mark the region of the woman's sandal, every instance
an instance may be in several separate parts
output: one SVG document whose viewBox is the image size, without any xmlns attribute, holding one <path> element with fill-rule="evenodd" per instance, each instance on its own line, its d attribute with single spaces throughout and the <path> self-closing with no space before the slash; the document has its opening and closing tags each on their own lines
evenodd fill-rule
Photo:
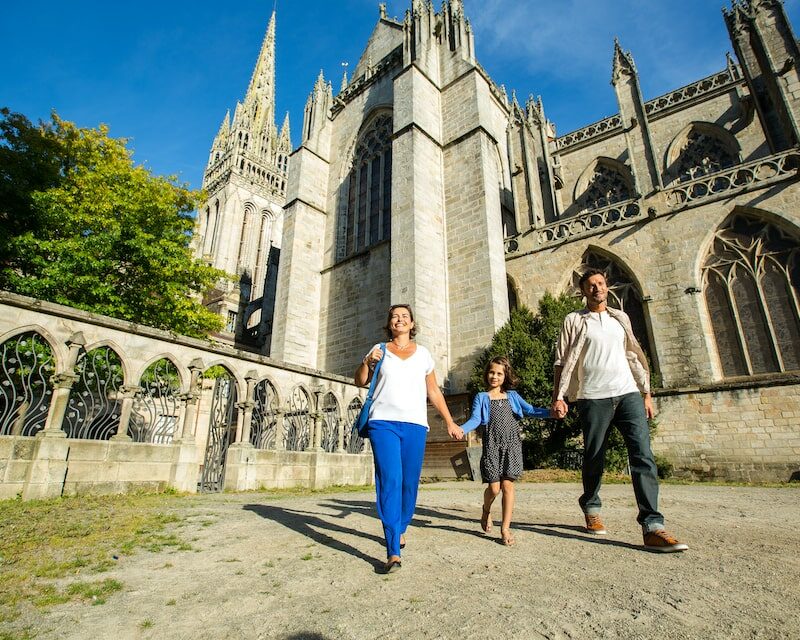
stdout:
<svg viewBox="0 0 800 640">
<path fill-rule="evenodd" d="M 399 547 L 400 549 L 404 549 L 406 544 L 405 539 L 405 535 L 401 533 Z"/>
<path fill-rule="evenodd" d="M 511 533 L 509 529 L 501 529 L 501 542 L 506 546 L 513 546 L 515 543 L 515 538 Z"/>
<path fill-rule="evenodd" d="M 487 534 L 492 528 L 492 521 L 490 515 L 490 510 L 487 510 L 484 505 L 482 508 L 481 525 L 482 530 Z"/>
<path fill-rule="evenodd" d="M 397 559 L 387 561 L 384 567 L 384 573 L 387 574 L 394 573 L 400 570 L 402 565 L 401 566 L 401 561 L 399 558 Z"/>
</svg>

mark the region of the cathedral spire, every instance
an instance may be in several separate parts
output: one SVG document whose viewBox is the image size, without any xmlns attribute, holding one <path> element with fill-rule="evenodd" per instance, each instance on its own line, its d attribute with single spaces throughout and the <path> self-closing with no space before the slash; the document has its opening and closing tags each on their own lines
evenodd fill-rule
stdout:
<svg viewBox="0 0 800 640">
<path fill-rule="evenodd" d="M 261 130 L 266 126 L 274 123 L 275 97 L 275 42 L 276 14 L 273 10 L 257 61 L 248 88 L 244 103 L 256 129 Z"/>
<path fill-rule="evenodd" d="M 290 122 L 289 113 L 287 110 L 280 132 L 278 144 L 279 148 L 289 151 L 291 150 L 291 143 Z"/>
</svg>

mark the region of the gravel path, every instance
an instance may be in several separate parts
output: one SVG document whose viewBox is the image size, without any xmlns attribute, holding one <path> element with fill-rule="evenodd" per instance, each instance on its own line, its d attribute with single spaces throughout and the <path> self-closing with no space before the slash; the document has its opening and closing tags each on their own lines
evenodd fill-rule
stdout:
<svg viewBox="0 0 800 640">
<path fill-rule="evenodd" d="M 125 587 L 100 607 L 77 603 L 57 606 L 36 621 L 36 638 L 173 638 L 177 639 L 264 638 L 333 640 L 342 638 L 577 639 L 800 638 L 800 567 L 797 525 L 800 520 L 799 492 L 794 489 L 739 488 L 698 485 L 662 487 L 661 504 L 669 529 L 691 547 L 683 554 L 655 554 L 642 551 L 631 486 L 610 484 L 602 489 L 607 537 L 590 537 L 582 531 L 577 484 L 518 484 L 514 548 L 498 544 L 499 522 L 495 521 L 494 536 L 484 536 L 479 527 L 481 484 L 454 482 L 422 486 L 416 518 L 409 532 L 401 572 L 387 576 L 377 572 L 385 556 L 371 491 L 280 498 L 258 493 L 205 496 L 185 500 L 188 518 L 178 532 L 193 541 L 194 551 L 141 552 L 123 559 L 107 576 L 120 580 Z"/>
</svg>

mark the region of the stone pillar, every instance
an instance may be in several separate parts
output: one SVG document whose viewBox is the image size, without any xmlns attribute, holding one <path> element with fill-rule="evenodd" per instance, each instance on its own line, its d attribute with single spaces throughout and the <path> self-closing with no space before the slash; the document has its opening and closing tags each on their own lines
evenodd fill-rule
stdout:
<svg viewBox="0 0 800 640">
<path fill-rule="evenodd" d="M 311 414 L 312 424 L 312 450 L 319 452 L 323 451 L 322 444 L 322 434 L 324 421 L 321 410 L 322 398 L 322 390 L 315 390 L 314 392 L 316 410 Z"/>
<path fill-rule="evenodd" d="M 32 461 L 29 466 L 22 494 L 23 500 L 40 499 L 61 496 L 68 469 L 67 461 L 69 449 L 68 439 L 62 427 L 71 389 L 78 376 L 74 371 L 80 351 L 86 342 L 82 333 L 76 332 L 66 342 L 69 350 L 64 372 L 51 376 L 53 388 L 53 397 L 51 401 L 45 426 L 36 436 Z"/>
<path fill-rule="evenodd" d="M 258 376 L 256 372 L 252 370 L 245 375 L 245 380 L 247 385 L 246 392 L 246 401 L 236 404 L 239 409 L 242 416 L 242 431 L 239 438 L 237 435 L 237 443 L 249 444 L 251 439 L 252 417 L 253 410 L 255 406 L 255 397 L 254 399 L 255 386 Z"/>
<path fill-rule="evenodd" d="M 177 437 L 173 439 L 174 455 L 169 486 L 179 491 L 193 493 L 197 491 L 199 464 L 197 457 L 197 446 L 194 438 L 193 427 L 196 420 L 200 395 L 199 387 L 200 377 L 203 370 L 203 362 L 199 359 L 195 359 L 190 363 L 189 368 L 191 375 L 187 393 L 178 396 L 183 406 L 182 407 L 183 420 Z"/>
<path fill-rule="evenodd" d="M 203 362 L 199 359 L 195 359 L 189 365 L 191 377 L 187 393 L 179 397 L 185 404 L 184 417 L 178 440 L 182 441 L 190 436 L 194 435 L 193 427 L 197 417 L 197 413 L 200 396 L 199 386 L 200 376 L 203 370 Z"/>
<path fill-rule="evenodd" d="M 122 399 L 119 425 L 116 434 L 110 439 L 114 441 L 122 441 L 131 442 L 132 438 L 128 435 L 128 431 L 133 405 L 134 399 L 137 393 L 141 392 L 142 388 L 138 386 L 130 386 L 126 385 L 121 387 L 118 396 Z"/>
<path fill-rule="evenodd" d="M 345 430 L 348 426 L 344 417 L 340 412 L 337 416 L 337 420 L 339 427 L 338 432 L 336 452 L 339 453 L 345 453 L 344 444 L 344 436 Z"/>
</svg>

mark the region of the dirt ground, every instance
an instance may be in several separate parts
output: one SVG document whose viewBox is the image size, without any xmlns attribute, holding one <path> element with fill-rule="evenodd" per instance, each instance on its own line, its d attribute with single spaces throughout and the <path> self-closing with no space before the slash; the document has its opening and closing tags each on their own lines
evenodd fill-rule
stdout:
<svg viewBox="0 0 800 640">
<path fill-rule="evenodd" d="M 602 492 L 608 537 L 592 537 L 582 532 L 577 484 L 518 484 L 515 517 L 516 546 L 508 548 L 498 544 L 499 521 L 490 537 L 479 529 L 481 485 L 468 482 L 422 485 L 416 518 L 409 532 L 401 572 L 387 576 L 377 572 L 385 554 L 371 491 L 277 498 L 263 493 L 229 494 L 185 498 L 185 521 L 178 533 L 192 541 L 193 551 L 142 552 L 123 558 L 109 576 L 125 585 L 101 607 L 78 603 L 57 606 L 34 621 L 36 638 L 302 639 L 443 638 L 605 639 L 800 638 L 800 559 L 797 528 L 800 517 L 800 493 L 794 489 L 742 488 L 699 485 L 662 487 L 661 504 L 669 529 L 691 547 L 682 554 L 653 554 L 642 550 L 631 486 L 607 485 Z"/>
</svg>

